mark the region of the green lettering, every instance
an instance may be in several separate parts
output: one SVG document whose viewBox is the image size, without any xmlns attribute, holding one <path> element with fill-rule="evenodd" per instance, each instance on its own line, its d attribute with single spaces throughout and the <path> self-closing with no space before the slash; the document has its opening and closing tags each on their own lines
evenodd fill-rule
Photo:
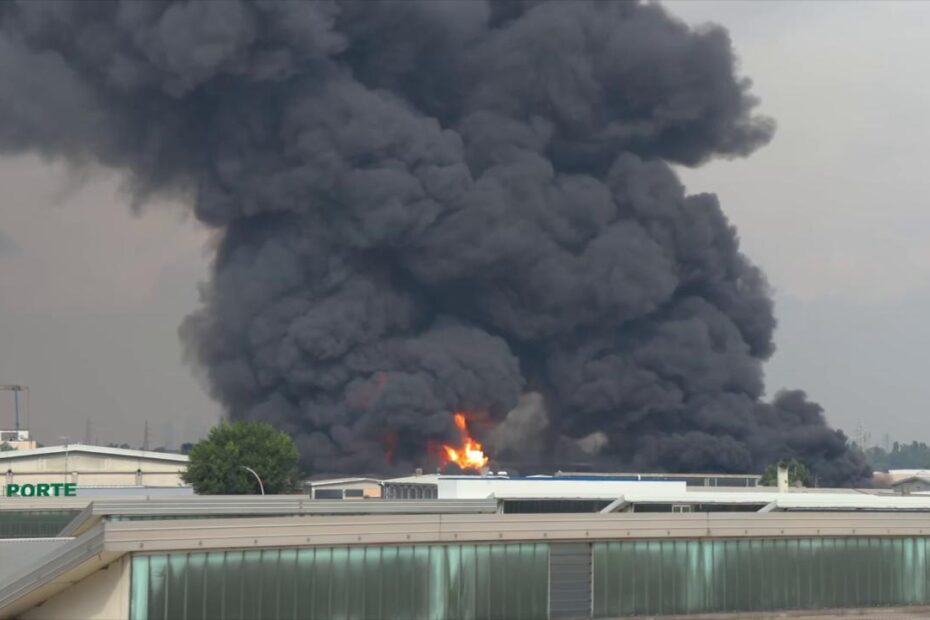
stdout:
<svg viewBox="0 0 930 620">
<path fill-rule="evenodd" d="M 10 483 L 5 486 L 6 496 L 11 497 L 11 496 L 32 497 L 68 496 L 72 497 L 77 495 L 77 483 L 48 483 L 26 484 L 19 485 Z"/>
</svg>

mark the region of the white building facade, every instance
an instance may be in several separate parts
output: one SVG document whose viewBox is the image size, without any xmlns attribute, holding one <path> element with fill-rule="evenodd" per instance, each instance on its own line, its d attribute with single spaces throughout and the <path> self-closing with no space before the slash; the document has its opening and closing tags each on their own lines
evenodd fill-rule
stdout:
<svg viewBox="0 0 930 620">
<path fill-rule="evenodd" d="M 187 455 L 76 444 L 33 449 L 0 452 L 0 475 L 3 481 L 2 494 L 6 494 L 7 484 L 30 485 L 54 483 L 69 483 L 77 485 L 78 493 L 83 488 L 87 492 L 97 489 L 167 488 L 174 489 L 187 487 L 181 478 L 188 465 Z"/>
</svg>

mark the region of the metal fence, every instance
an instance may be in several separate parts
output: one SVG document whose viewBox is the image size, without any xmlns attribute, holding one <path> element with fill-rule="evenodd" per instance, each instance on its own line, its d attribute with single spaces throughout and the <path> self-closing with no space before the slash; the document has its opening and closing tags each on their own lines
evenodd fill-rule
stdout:
<svg viewBox="0 0 930 620">
<path fill-rule="evenodd" d="M 0 538 L 18 538 L 49 537 L 56 536 L 78 513 L 77 509 L 73 511 L 51 510 L 27 510 L 23 511 L 5 510 L 0 512 Z"/>
</svg>

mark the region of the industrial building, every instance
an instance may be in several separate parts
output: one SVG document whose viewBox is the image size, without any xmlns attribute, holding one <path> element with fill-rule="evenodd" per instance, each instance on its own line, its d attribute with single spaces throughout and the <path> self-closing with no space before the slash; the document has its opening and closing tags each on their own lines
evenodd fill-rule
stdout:
<svg viewBox="0 0 930 620">
<path fill-rule="evenodd" d="M 382 483 L 381 479 L 353 477 L 355 478 L 343 478 L 312 481 L 308 481 L 305 486 L 310 497 L 314 499 L 354 499 L 379 498 L 382 494 Z"/>
<path fill-rule="evenodd" d="M 0 446 L 5 446 L 13 450 L 24 450 L 35 449 L 38 443 L 30 438 L 30 432 L 27 430 L 0 430 Z"/>
<path fill-rule="evenodd" d="M 891 483 L 890 487 L 902 495 L 919 494 L 926 494 L 930 493 L 930 473 L 926 472 L 925 473 L 904 478 L 895 481 Z"/>
<path fill-rule="evenodd" d="M 84 495 L 109 495 L 142 493 L 150 495 L 161 494 L 191 494 L 192 490 L 180 478 L 187 466 L 188 459 L 187 455 L 159 452 L 105 447 L 79 444 L 56 446 L 0 452 L 0 473 L 3 477 L 3 495 L 8 484 L 29 485 L 44 483 L 71 483 L 77 485 L 78 493 Z"/>
<path fill-rule="evenodd" d="M 930 499 L 904 498 L 890 490 L 866 489 L 853 491 L 848 489 L 798 488 L 788 489 L 786 481 L 782 488 L 757 486 L 717 486 L 693 485 L 679 478 L 637 474 L 610 475 L 572 474 L 521 477 L 496 474 L 469 476 L 420 474 L 382 481 L 383 497 L 390 500 L 455 499 L 495 499 L 501 513 L 554 512 L 756 512 L 810 510 L 903 511 Z"/>
<path fill-rule="evenodd" d="M 571 482 L 570 489 L 580 489 L 579 482 L 590 482 L 593 489 L 605 489 L 607 485 L 620 482 L 674 482 L 686 487 L 737 488 L 753 488 L 758 486 L 761 476 L 750 474 L 666 474 L 644 473 L 586 473 L 558 472 L 553 475 L 511 476 L 505 472 L 489 473 L 483 476 L 477 482 L 475 476 L 454 477 L 437 474 L 425 474 L 419 469 L 414 475 L 389 479 L 382 481 L 383 496 L 388 499 L 425 499 L 443 497 L 440 493 L 440 480 L 446 481 L 443 485 L 446 495 L 453 494 L 454 480 L 458 478 L 467 481 L 467 485 L 475 492 L 480 492 L 475 486 L 487 485 L 489 480 L 509 481 L 498 485 L 501 489 L 524 486 L 524 482 L 530 483 L 549 480 L 548 488 L 558 481 Z M 542 487 L 536 484 L 537 491 Z"/>
<path fill-rule="evenodd" d="M 760 617 L 804 610 L 839 614 L 881 609 L 884 618 L 900 607 L 905 618 L 930 616 L 930 497 L 850 490 L 690 487 L 682 481 L 620 480 L 511 480 L 458 476 L 437 479 L 437 494 L 475 495 L 491 489 L 486 497 L 416 500 L 360 499 L 356 501 L 311 499 L 310 495 L 91 498 L 2 498 L 0 515 L 19 512 L 21 538 L 0 540 L 0 618 L 252 619 L 256 618 L 475 619 L 606 618 L 704 614 Z M 54 535 L 29 529 L 28 512 L 67 512 Z M 539 511 L 507 513 L 508 502 L 537 501 Z M 552 502 L 569 502 L 578 512 L 547 511 Z M 583 502 L 608 502 L 596 512 Z"/>
</svg>

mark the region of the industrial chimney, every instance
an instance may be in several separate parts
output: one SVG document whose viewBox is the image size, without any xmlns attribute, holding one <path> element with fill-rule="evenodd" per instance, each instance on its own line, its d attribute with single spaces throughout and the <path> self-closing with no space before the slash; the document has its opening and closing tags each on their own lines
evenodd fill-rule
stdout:
<svg viewBox="0 0 930 620">
<path fill-rule="evenodd" d="M 781 493 L 788 492 L 789 484 L 788 465 L 783 462 L 779 462 L 777 466 L 777 482 L 778 492 Z"/>
</svg>

